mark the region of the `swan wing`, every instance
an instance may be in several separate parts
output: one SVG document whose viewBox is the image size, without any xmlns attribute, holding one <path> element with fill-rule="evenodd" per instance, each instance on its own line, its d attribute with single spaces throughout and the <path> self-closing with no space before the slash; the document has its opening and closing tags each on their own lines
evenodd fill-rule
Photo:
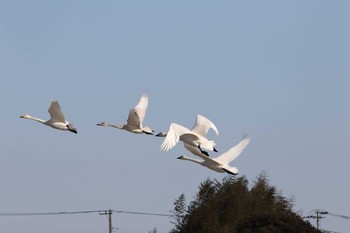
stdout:
<svg viewBox="0 0 350 233">
<path fill-rule="evenodd" d="M 56 100 L 52 100 L 54 101 L 50 101 L 50 103 L 48 111 L 51 117 L 51 121 L 56 122 L 66 122 L 63 112 L 61 111 L 61 107 L 58 101 Z"/>
<path fill-rule="evenodd" d="M 130 109 L 132 110 L 129 110 L 129 113 L 127 121 L 127 125 L 132 126 L 136 126 L 138 128 L 142 127 L 141 126 L 141 122 L 139 117 L 137 113 L 134 109 Z"/>
<path fill-rule="evenodd" d="M 204 136 L 208 133 L 209 129 L 213 129 L 214 131 L 217 135 L 219 134 L 218 130 L 214 124 L 208 119 L 201 115 L 197 114 L 196 121 L 193 127 L 192 126 L 192 131 L 201 135 L 202 136 Z"/>
<path fill-rule="evenodd" d="M 164 140 L 160 147 L 161 149 L 162 150 L 167 151 L 174 147 L 178 142 L 180 140 L 180 136 L 184 135 L 185 134 L 192 134 L 192 132 L 188 129 L 187 128 L 175 123 L 171 123 L 169 129 L 169 130 L 167 133 L 167 135 Z"/>
<path fill-rule="evenodd" d="M 138 103 L 135 107 L 134 109 L 137 114 L 139 118 L 139 119 L 141 126 L 145 117 L 146 111 L 148 107 L 148 97 L 145 93 L 144 95 L 142 95 Z"/>
<path fill-rule="evenodd" d="M 216 158 L 216 160 L 223 163 L 224 164 L 228 164 L 239 156 L 250 142 L 250 139 L 247 134 L 245 134 L 239 143 L 234 146 L 224 153 Z"/>
<path fill-rule="evenodd" d="M 144 95 L 142 95 L 138 103 L 135 107 L 135 108 L 130 110 L 129 113 L 129 115 L 127 120 L 127 124 L 130 125 L 140 127 L 142 127 L 143 122 L 148 105 L 148 97 L 145 93 Z"/>
</svg>

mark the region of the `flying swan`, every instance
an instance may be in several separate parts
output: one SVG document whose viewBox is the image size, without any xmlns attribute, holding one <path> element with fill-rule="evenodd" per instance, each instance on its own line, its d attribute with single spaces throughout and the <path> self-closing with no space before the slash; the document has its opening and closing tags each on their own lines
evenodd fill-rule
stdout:
<svg viewBox="0 0 350 233">
<path fill-rule="evenodd" d="M 135 107 L 134 109 L 129 110 L 129 114 L 128 116 L 127 123 L 123 125 L 110 124 L 108 123 L 102 122 L 96 125 L 101 126 L 107 126 L 114 127 L 116 128 L 125 130 L 136 134 L 144 134 L 153 135 L 153 131 L 149 126 L 143 127 L 143 122 L 146 112 L 148 105 L 148 97 L 145 93 L 144 95 L 142 95 L 138 103 Z"/>
<path fill-rule="evenodd" d="M 192 128 L 191 131 L 205 137 L 209 130 L 209 129 L 213 129 L 213 130 L 217 135 L 219 134 L 218 130 L 214 124 L 210 120 L 205 117 L 201 115 L 197 114 L 195 123 Z M 154 136 L 159 137 L 166 137 L 168 133 L 164 132 L 160 132 L 156 135 Z M 209 154 L 205 151 L 203 151 L 201 152 L 207 156 L 209 156 Z M 185 143 L 184 141 L 184 145 L 186 145 L 186 141 Z M 188 143 L 187 145 L 190 146 Z M 184 147 L 188 148 L 186 146 Z"/>
<path fill-rule="evenodd" d="M 37 121 L 43 124 L 51 127 L 57 129 L 67 131 L 67 130 L 76 134 L 77 134 L 77 129 L 71 124 L 66 120 L 60 106 L 59 102 L 56 100 L 50 101 L 50 102 L 48 111 L 51 117 L 50 119 L 46 121 L 39 118 L 33 117 L 27 114 L 19 116 L 21 117 L 19 118 L 29 119 Z"/>
<path fill-rule="evenodd" d="M 195 147 L 199 149 L 203 155 L 209 156 L 209 154 L 202 149 L 218 152 L 215 147 L 215 142 L 206 138 L 206 134 L 211 127 L 217 135 L 218 131 L 215 125 L 209 120 L 201 115 L 197 115 L 197 118 L 192 130 L 180 125 L 175 123 L 171 123 L 168 133 L 162 132 L 159 133 L 155 136 L 166 137 L 160 147 L 162 150 L 167 151 L 174 147 L 180 140 L 186 145 Z"/>
<path fill-rule="evenodd" d="M 245 134 L 239 143 L 234 146 L 224 153 L 219 156 L 215 158 L 210 158 L 204 155 L 200 152 L 195 147 L 191 146 L 185 144 L 185 147 L 195 155 L 196 155 L 203 159 L 204 160 L 199 160 L 185 156 L 183 155 L 177 158 L 178 159 L 191 161 L 199 164 L 217 172 L 223 173 L 225 172 L 232 175 L 237 175 L 238 173 L 238 168 L 229 166 L 230 161 L 231 162 L 239 156 L 243 151 L 250 141 L 250 138 Z"/>
</svg>

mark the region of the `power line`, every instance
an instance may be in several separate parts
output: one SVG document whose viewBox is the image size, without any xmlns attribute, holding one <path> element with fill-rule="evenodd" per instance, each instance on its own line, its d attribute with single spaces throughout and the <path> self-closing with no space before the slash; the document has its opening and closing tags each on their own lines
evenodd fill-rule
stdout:
<svg viewBox="0 0 350 233">
<path fill-rule="evenodd" d="M 142 212 L 131 211 L 115 210 L 88 210 L 86 211 L 71 211 L 51 212 L 15 212 L 9 213 L 11 212 L 5 213 L 0 213 L 0 217 L 24 216 L 40 216 L 59 215 L 72 215 L 81 214 L 100 213 L 108 213 L 108 211 L 109 211 L 122 214 L 144 215 L 149 216 L 157 216 L 170 217 L 174 215 L 158 213 Z"/>
<path fill-rule="evenodd" d="M 109 233 L 111 233 L 119 228 L 114 228 L 112 225 L 112 214 L 115 213 L 122 214 L 143 215 L 151 216 L 170 217 L 174 215 L 158 213 L 142 212 L 128 211 L 118 210 L 114 210 L 110 209 L 108 210 L 98 210 L 76 211 L 72 211 L 50 212 L 22 212 L 4 213 L 0 213 L 0 217 L 7 217 L 34 216 L 38 216 L 69 215 L 88 214 L 95 213 L 99 213 L 99 215 L 108 215 L 108 225 Z"/>
<path fill-rule="evenodd" d="M 350 217 L 345 215 L 336 214 L 332 213 L 329 213 L 327 210 L 326 212 L 328 213 L 325 213 L 331 216 L 338 217 L 345 219 L 350 220 Z"/>
<path fill-rule="evenodd" d="M 140 215 L 156 216 L 170 217 L 174 216 L 169 214 L 153 213 L 137 212 L 129 211 L 120 211 L 114 210 L 114 212 L 119 213 L 129 214 Z"/>
<path fill-rule="evenodd" d="M 92 210 L 88 211 L 73 211 L 55 212 L 26 212 L 8 213 L 0 213 L 0 216 L 8 217 L 15 216 L 40 216 L 57 215 L 66 215 L 83 214 L 96 213 L 100 211 L 98 210 Z"/>
</svg>

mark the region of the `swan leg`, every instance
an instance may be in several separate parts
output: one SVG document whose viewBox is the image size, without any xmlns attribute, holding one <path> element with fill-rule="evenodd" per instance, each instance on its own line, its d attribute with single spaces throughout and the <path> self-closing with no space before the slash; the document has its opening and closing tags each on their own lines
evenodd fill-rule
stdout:
<svg viewBox="0 0 350 233">
<path fill-rule="evenodd" d="M 145 131 L 141 131 L 144 133 L 148 135 L 153 135 L 153 133 Z"/>
<path fill-rule="evenodd" d="M 77 134 L 77 130 L 72 124 L 68 124 L 67 127 L 67 128 L 69 131 L 74 133 Z"/>
<path fill-rule="evenodd" d="M 208 152 L 202 150 L 200 146 L 198 146 L 198 147 L 202 154 L 206 155 L 208 158 L 209 156 Z"/>
<path fill-rule="evenodd" d="M 224 171 L 231 175 L 232 175 L 236 176 L 237 174 L 238 173 L 233 173 L 228 170 L 224 168 L 223 169 Z"/>
</svg>

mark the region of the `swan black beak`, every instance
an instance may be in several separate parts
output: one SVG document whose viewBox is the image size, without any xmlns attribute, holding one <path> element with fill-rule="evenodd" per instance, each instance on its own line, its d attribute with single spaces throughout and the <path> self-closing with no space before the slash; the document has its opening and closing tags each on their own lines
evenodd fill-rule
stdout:
<svg viewBox="0 0 350 233">
<path fill-rule="evenodd" d="M 214 146 L 213 150 L 214 152 L 218 152 Z"/>
</svg>

